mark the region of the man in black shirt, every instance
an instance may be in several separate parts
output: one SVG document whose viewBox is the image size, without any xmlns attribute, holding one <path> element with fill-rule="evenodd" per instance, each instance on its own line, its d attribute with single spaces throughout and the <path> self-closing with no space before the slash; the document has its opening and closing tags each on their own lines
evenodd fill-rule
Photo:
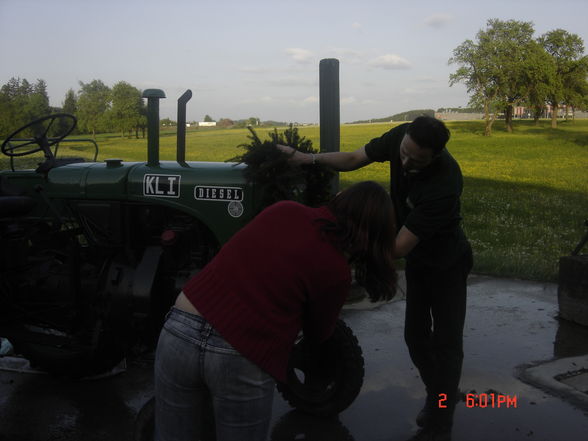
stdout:
<svg viewBox="0 0 588 441">
<path fill-rule="evenodd" d="M 390 191 L 396 211 L 398 231 L 395 243 L 396 256 L 406 258 L 405 274 L 407 279 L 405 337 L 412 361 L 419 371 L 427 393 L 426 404 L 417 417 L 417 424 L 422 428 L 410 441 L 450 441 L 454 408 L 458 400 L 458 391 L 463 355 L 463 330 L 466 308 L 466 280 L 472 266 L 471 248 L 461 228 L 460 201 L 464 179 L 458 164 L 445 148 L 450 133 L 442 121 L 424 116 L 394 128 L 353 152 L 333 152 L 317 154 L 304 154 L 286 146 L 278 146 L 281 150 L 292 154 L 293 163 L 321 163 L 340 171 L 356 170 L 373 162 L 390 161 Z"/>
</svg>

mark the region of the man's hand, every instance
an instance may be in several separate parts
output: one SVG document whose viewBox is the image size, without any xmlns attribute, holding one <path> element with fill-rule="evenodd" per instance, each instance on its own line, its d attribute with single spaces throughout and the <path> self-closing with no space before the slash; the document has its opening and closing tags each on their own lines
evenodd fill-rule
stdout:
<svg viewBox="0 0 588 441">
<path fill-rule="evenodd" d="M 276 147 L 283 152 L 291 156 L 289 160 L 292 163 L 296 165 L 312 163 L 312 154 L 303 153 L 289 146 L 278 144 L 277 143 Z"/>
<path fill-rule="evenodd" d="M 396 237 L 395 244 L 395 249 L 394 253 L 396 258 L 405 257 L 419 242 L 419 237 L 417 236 L 404 226 L 402 226 Z"/>
</svg>

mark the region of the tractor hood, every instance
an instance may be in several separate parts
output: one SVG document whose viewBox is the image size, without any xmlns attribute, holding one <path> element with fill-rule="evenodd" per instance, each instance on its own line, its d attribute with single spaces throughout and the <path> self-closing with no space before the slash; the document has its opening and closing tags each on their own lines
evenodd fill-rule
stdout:
<svg viewBox="0 0 588 441">
<path fill-rule="evenodd" d="M 71 164 L 53 169 L 48 174 L 47 181 L 44 185 L 46 194 L 54 198 L 72 199 L 124 201 L 162 205 L 168 206 L 196 217 L 209 226 L 222 241 L 228 237 L 229 231 L 233 232 L 237 230 L 236 225 L 243 225 L 254 216 L 255 202 L 252 187 L 247 185 L 243 175 L 244 165 L 232 163 L 206 162 L 189 162 L 183 163 L 162 161 L 153 167 L 147 163 L 127 162 L 116 159 L 108 159 L 102 163 L 85 163 Z"/>
</svg>

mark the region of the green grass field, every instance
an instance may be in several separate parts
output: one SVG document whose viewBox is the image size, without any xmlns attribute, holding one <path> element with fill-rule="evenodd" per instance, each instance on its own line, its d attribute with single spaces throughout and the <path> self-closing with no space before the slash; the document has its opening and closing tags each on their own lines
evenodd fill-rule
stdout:
<svg viewBox="0 0 588 441">
<path fill-rule="evenodd" d="M 462 208 L 465 229 L 472 243 L 475 255 L 475 272 L 500 276 L 549 281 L 556 281 L 560 256 L 570 254 L 585 232 L 584 220 L 588 218 L 588 119 L 560 123 L 558 129 L 551 129 L 548 121 L 541 121 L 538 127 L 530 121 L 516 121 L 514 134 L 505 133 L 502 122 L 495 122 L 493 136 L 484 138 L 482 121 L 447 122 L 453 135 L 447 147 L 461 165 L 465 180 Z M 248 142 L 246 129 L 200 129 L 187 131 L 187 160 L 210 161 L 225 161 L 242 153 L 238 145 Z M 99 159 L 119 158 L 131 161 L 146 161 L 147 139 L 128 139 L 111 134 L 98 136 L 100 151 Z M 371 124 L 367 125 L 345 125 L 341 127 L 341 149 L 345 151 L 356 149 L 393 126 L 389 124 Z M 357 171 L 341 174 L 341 186 L 345 187 L 359 180 L 375 180 L 388 188 L 388 164 L 376 163 Z M 160 160 L 175 160 L 176 142 L 175 131 L 162 130 L 160 134 Z M 319 127 L 303 127 L 298 130 L 318 147 Z M 63 149 L 90 157 L 91 146 L 84 147 L 73 144 Z M 256 131 L 263 140 L 269 129 L 260 129 Z M 8 168 L 5 158 L 0 161 L 0 168 Z"/>
</svg>

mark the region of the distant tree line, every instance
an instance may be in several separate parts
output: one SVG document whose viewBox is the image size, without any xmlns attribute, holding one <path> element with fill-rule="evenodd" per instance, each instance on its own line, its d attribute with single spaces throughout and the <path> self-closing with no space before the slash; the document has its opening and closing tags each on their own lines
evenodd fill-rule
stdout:
<svg viewBox="0 0 588 441">
<path fill-rule="evenodd" d="M 382 123 L 394 121 L 411 121 L 420 116 L 435 116 L 435 111 L 431 109 L 419 109 L 417 110 L 413 110 L 407 111 L 390 116 L 381 118 L 374 118 L 367 120 L 360 120 L 351 122 L 351 124 L 379 123 Z"/>
<path fill-rule="evenodd" d="M 202 121 L 207 122 L 216 122 L 216 128 L 244 128 L 249 126 L 256 127 L 282 127 L 289 126 L 291 123 L 285 122 L 281 122 L 272 120 L 262 121 L 257 117 L 250 117 L 246 119 L 234 120 L 227 118 L 221 118 L 217 121 L 208 115 L 206 115 Z M 167 127 L 177 127 L 177 122 L 169 118 L 165 118 L 160 120 L 161 125 Z M 189 124 L 197 126 L 198 122 L 192 120 Z M 293 127 L 295 126 L 301 125 L 297 123 L 292 123 Z"/>
<path fill-rule="evenodd" d="M 455 48 L 449 62 L 458 66 L 457 70 L 450 76 L 450 84 L 463 83 L 467 88 L 470 98 L 470 105 L 482 109 L 485 117 L 485 134 L 490 136 L 493 123 L 498 115 L 504 115 L 507 129 L 511 133 L 514 108 L 518 106 L 525 106 L 531 110 L 533 119 L 537 122 L 548 105 L 551 109 L 552 127 L 556 129 L 559 109 L 566 108 L 566 113 L 588 108 L 588 58 L 584 53 L 584 44 L 581 38 L 562 29 L 552 30 L 535 39 L 533 23 L 513 20 L 504 21 L 492 19 L 487 22 L 487 28 L 478 32 L 475 41 L 468 39 Z"/>
<path fill-rule="evenodd" d="M 138 138 L 140 133 L 144 137 L 147 123 L 145 102 L 141 97 L 141 91 L 128 83 L 123 81 L 118 82 L 111 88 L 99 80 L 94 80 L 89 83 L 79 82 L 80 88 L 77 93 L 72 89 L 68 90 L 61 107 L 50 107 L 46 82 L 40 78 L 33 86 L 27 79 L 13 78 L 0 88 L 0 138 L 4 138 L 18 128 L 27 124 L 33 120 L 53 113 L 62 112 L 72 114 L 78 118 L 76 133 L 83 133 L 95 135 L 100 132 L 120 132 L 122 136 L 134 136 Z M 49 135 L 59 132 L 59 127 L 54 127 Z"/>
</svg>

